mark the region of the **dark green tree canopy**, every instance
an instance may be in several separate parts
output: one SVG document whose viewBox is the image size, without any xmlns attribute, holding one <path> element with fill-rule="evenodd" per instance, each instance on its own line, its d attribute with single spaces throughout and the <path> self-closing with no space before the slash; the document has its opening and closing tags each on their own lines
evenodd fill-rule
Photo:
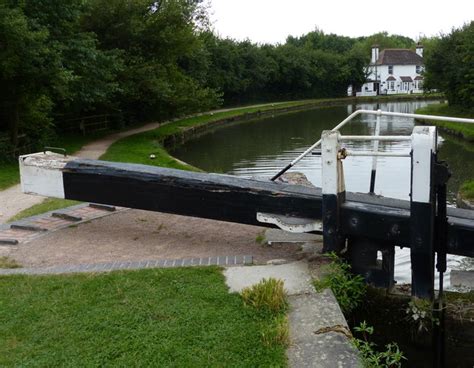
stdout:
<svg viewBox="0 0 474 368">
<path fill-rule="evenodd" d="M 472 111 L 474 108 L 474 21 L 458 29 L 454 29 L 450 34 L 443 36 L 439 39 L 434 41 L 432 47 L 426 52 L 425 57 L 426 61 L 425 86 L 432 89 L 438 89 L 446 94 L 449 104 L 463 107 Z"/>
<path fill-rule="evenodd" d="M 18 136 L 28 136 L 31 142 L 43 145 L 55 130 L 61 130 L 66 119 L 94 114 L 120 114 L 125 124 L 137 121 L 158 120 L 211 109 L 217 106 L 275 100 L 345 96 L 348 85 L 361 85 L 365 80 L 365 67 L 369 60 L 371 44 L 377 43 L 384 47 L 413 47 L 414 41 L 405 37 L 383 33 L 361 38 L 345 37 L 316 30 L 300 37 L 289 37 L 282 45 L 259 45 L 251 42 L 220 38 L 211 30 L 206 0 L 45 0 L 4 0 L 0 6 L 0 93 L 1 119 L 0 134 L 9 133 L 12 146 L 18 145 Z"/>
</svg>

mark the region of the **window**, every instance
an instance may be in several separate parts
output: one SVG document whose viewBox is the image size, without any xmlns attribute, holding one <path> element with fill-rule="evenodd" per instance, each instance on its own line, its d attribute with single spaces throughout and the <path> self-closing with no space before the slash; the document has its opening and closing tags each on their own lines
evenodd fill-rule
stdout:
<svg viewBox="0 0 474 368">
<path fill-rule="evenodd" d="M 420 65 L 416 65 L 416 73 L 419 74 L 422 72 L 422 67 Z"/>
<path fill-rule="evenodd" d="M 388 74 L 393 74 L 393 69 L 394 69 L 393 65 L 389 65 L 388 68 Z"/>
<path fill-rule="evenodd" d="M 395 83 L 394 81 L 390 81 L 389 84 L 389 89 L 392 91 L 394 91 Z"/>
</svg>

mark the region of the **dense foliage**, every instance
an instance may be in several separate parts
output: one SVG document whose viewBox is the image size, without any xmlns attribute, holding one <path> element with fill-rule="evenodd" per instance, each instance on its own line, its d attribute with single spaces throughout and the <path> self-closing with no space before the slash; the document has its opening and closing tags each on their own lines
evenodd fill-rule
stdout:
<svg viewBox="0 0 474 368">
<path fill-rule="evenodd" d="M 426 72 L 425 83 L 427 87 L 438 89 L 446 94 L 449 104 L 451 105 L 463 107 L 468 110 L 474 110 L 474 21 L 458 29 L 454 29 L 451 33 L 442 37 L 434 42 L 433 47 L 426 53 Z"/>
<path fill-rule="evenodd" d="M 381 33 L 369 37 L 353 38 L 329 34 L 316 30 L 301 37 L 290 37 L 282 45 L 262 45 L 219 38 L 210 29 L 205 1 L 198 0 L 63 0 L 59 6 L 56 0 L 0 0 L 0 94 L 0 152 L 19 146 L 19 138 L 31 145 L 43 145 L 68 119 L 98 114 L 108 114 L 121 117 L 122 122 L 129 124 L 137 121 L 160 120 L 193 112 L 209 110 L 222 104 L 227 105 L 275 100 L 344 96 L 348 84 L 361 85 L 365 79 L 365 67 L 370 55 L 370 46 L 376 42 L 382 47 L 412 47 L 415 43 L 409 38 Z"/>
</svg>

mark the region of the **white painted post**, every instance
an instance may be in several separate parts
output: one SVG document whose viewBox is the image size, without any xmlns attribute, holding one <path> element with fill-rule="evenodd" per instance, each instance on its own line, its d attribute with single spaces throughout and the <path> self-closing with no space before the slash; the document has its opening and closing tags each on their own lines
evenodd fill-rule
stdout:
<svg viewBox="0 0 474 368">
<path fill-rule="evenodd" d="M 337 131 L 323 131 L 322 136 L 322 148 L 321 152 L 322 168 L 322 210 L 323 232 L 323 252 L 340 252 L 344 247 L 344 239 L 339 233 L 340 213 L 340 205 L 345 199 L 345 188 L 342 162 L 338 157 L 340 148 L 339 139 L 340 133 Z"/>
<path fill-rule="evenodd" d="M 437 135 L 436 128 L 431 126 L 414 127 L 412 138 L 411 195 L 411 202 L 410 206 L 411 216 L 411 253 L 412 275 L 412 295 L 417 297 L 433 299 L 434 294 L 434 230 L 436 201 L 435 200 L 434 171 L 435 156 L 437 149 Z"/>
</svg>

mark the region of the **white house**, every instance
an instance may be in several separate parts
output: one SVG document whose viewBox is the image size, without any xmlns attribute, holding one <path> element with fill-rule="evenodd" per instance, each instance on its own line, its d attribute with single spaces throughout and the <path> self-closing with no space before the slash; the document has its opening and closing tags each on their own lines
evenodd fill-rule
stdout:
<svg viewBox="0 0 474 368">
<path fill-rule="evenodd" d="M 385 49 L 379 53 L 379 48 L 377 44 L 372 47 L 371 62 L 368 67 L 368 78 L 366 83 L 362 85 L 361 89 L 356 91 L 356 96 L 373 96 L 381 94 L 402 94 L 423 93 L 423 78 L 422 73 L 424 68 L 423 55 L 423 46 L 418 44 L 415 51 L 408 49 Z M 348 95 L 352 95 L 352 86 L 348 90 Z"/>
</svg>

